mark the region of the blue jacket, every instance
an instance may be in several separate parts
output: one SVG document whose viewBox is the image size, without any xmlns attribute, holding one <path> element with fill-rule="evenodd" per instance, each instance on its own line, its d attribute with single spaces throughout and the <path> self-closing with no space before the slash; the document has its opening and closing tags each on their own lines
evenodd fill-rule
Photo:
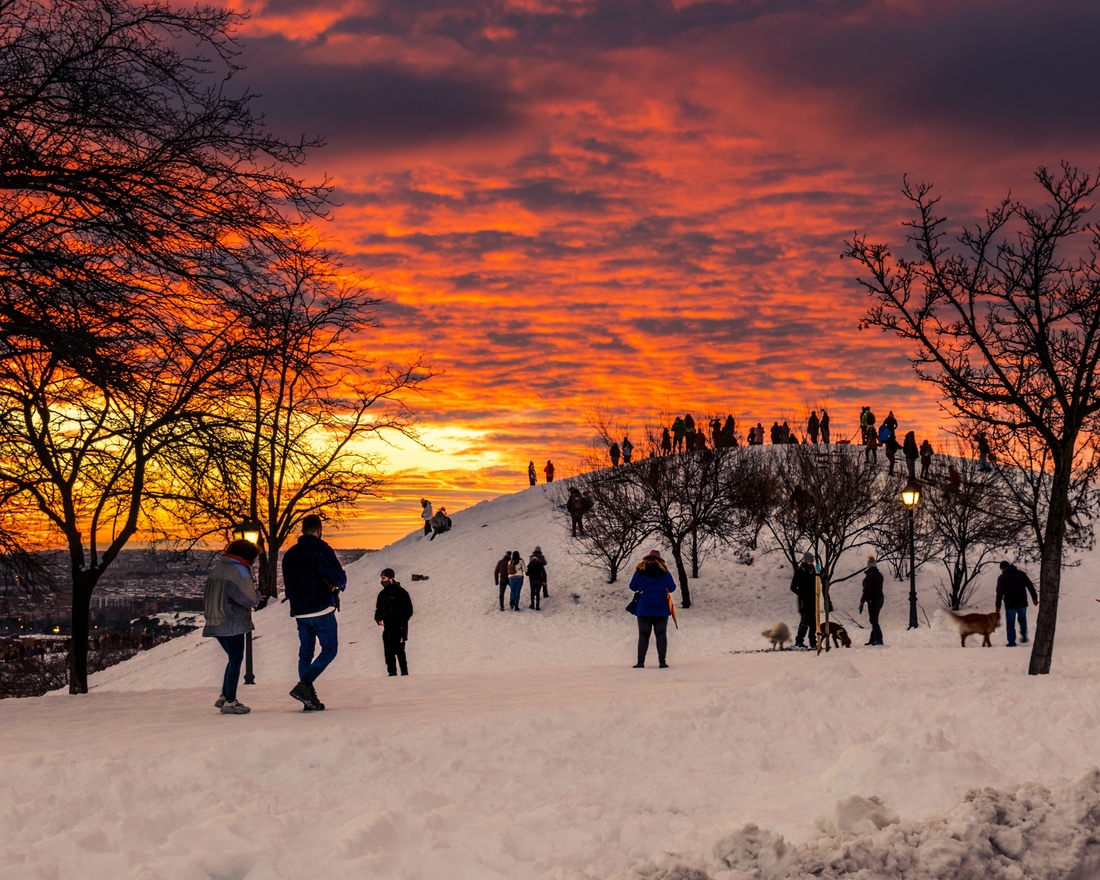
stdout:
<svg viewBox="0 0 1100 880">
<path fill-rule="evenodd" d="M 630 589 L 638 594 L 638 604 L 635 612 L 635 616 L 669 617 L 670 613 L 668 594 L 676 590 L 676 584 L 670 573 L 662 566 L 652 573 L 646 571 L 646 562 L 641 562 L 630 582 Z"/>
<path fill-rule="evenodd" d="M 286 552 L 282 562 L 284 590 L 291 607 L 290 612 L 292 616 L 314 614 L 336 605 L 333 587 L 343 591 L 347 582 L 346 575 L 331 547 L 318 536 L 302 534 L 296 544 Z"/>
</svg>

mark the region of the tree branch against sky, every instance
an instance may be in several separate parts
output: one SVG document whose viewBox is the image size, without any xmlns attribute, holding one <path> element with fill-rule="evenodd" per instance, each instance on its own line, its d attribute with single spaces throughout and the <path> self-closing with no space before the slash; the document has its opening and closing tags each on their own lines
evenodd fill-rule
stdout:
<svg viewBox="0 0 1100 880">
<path fill-rule="evenodd" d="M 1049 467 L 1050 479 L 1042 484 L 1045 514 L 1041 527 L 1040 603 L 1029 674 L 1049 673 L 1052 659 L 1067 525 L 1072 516 L 1093 512 L 1072 507 L 1075 483 L 1093 470 L 1089 436 L 1096 433 L 1100 399 L 1100 265 L 1097 261 L 1100 235 L 1088 221 L 1099 181 L 1065 164 L 1055 173 L 1041 167 L 1035 175 L 1047 202 L 1039 209 L 1008 197 L 987 213 L 984 221 L 962 231 L 953 245 L 948 243 L 945 222 L 929 185 L 905 183 L 903 194 L 918 216 L 906 224 L 914 258 L 894 257 L 887 245 L 871 243 L 858 233 L 846 245 L 845 256 L 856 261 L 864 273 L 858 280 L 875 300 L 862 325 L 880 327 L 912 345 L 910 355 L 918 376 L 941 392 L 945 407 L 955 416 L 1000 432 L 1015 455 L 1025 452 L 1021 465 Z M 1029 445 L 1014 443 L 1007 435 L 1026 431 Z"/>
</svg>

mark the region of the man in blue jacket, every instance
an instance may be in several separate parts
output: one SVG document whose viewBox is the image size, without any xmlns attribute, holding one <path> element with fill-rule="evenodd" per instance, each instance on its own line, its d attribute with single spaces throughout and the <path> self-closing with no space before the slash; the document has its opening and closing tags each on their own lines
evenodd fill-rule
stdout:
<svg viewBox="0 0 1100 880">
<path fill-rule="evenodd" d="M 318 698 L 313 684 L 336 656 L 338 648 L 337 624 L 335 614 L 339 606 L 339 593 L 346 588 L 346 575 L 333 550 L 321 537 L 323 523 L 319 516 L 311 514 L 302 519 L 302 533 L 296 545 L 287 551 L 282 562 L 285 595 L 291 606 L 290 613 L 296 619 L 300 643 L 298 670 L 299 681 L 289 695 L 303 703 L 305 711 L 324 710 L 324 705 Z M 322 650 L 314 657 L 317 642 Z"/>
</svg>

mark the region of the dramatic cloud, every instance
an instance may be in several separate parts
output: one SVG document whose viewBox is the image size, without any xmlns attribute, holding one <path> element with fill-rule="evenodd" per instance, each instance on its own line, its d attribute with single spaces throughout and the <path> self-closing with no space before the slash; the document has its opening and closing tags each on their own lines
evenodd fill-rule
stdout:
<svg viewBox="0 0 1100 880">
<path fill-rule="evenodd" d="M 325 135 L 329 144 L 310 167 L 332 174 L 342 206 L 328 230 L 388 303 L 381 312 L 386 328 L 363 344 L 372 356 L 398 359 L 422 352 L 442 371 L 434 394 L 419 404 L 426 428 L 466 436 L 459 459 L 420 453 L 415 466 L 414 499 L 434 485 L 454 503 L 524 485 L 527 460 L 568 462 L 591 435 L 585 416 L 598 406 L 639 427 L 672 412 L 733 413 L 743 423 L 801 420 L 810 407 L 829 403 L 836 437 L 853 434 L 861 402 L 871 403 L 935 439 L 943 428 L 936 401 L 918 387 L 902 346 L 888 335 L 856 329 L 867 303 L 840 251 L 855 229 L 903 247 L 902 175 L 934 181 L 956 228 L 1009 191 L 1026 198 L 1038 194 L 1030 178 L 1038 164 L 1095 162 L 1100 59 L 1090 45 L 1100 11 L 1071 0 L 955 3 L 947 0 L 489 0 L 353 0 L 326 4 L 278 1 L 255 10 L 245 32 L 245 78 L 276 131 Z"/>
</svg>

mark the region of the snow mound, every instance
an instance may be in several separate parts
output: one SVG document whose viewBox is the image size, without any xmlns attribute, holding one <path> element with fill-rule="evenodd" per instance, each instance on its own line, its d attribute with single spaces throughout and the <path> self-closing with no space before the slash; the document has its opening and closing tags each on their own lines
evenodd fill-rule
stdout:
<svg viewBox="0 0 1100 880">
<path fill-rule="evenodd" d="M 900 878 L 915 880 L 1080 880 L 1100 876 L 1100 769 L 1094 767 L 1075 782 L 1048 789 L 1031 783 L 1013 790 L 973 789 L 946 815 L 918 822 L 903 821 L 876 797 L 851 796 L 837 802 L 835 809 L 815 822 L 821 835 L 797 846 L 788 842 L 780 835 L 749 823 L 715 843 L 710 869 L 665 857 L 633 867 L 621 880 L 713 880 L 717 875 L 732 880 L 830 880 L 834 878 Z"/>
</svg>

